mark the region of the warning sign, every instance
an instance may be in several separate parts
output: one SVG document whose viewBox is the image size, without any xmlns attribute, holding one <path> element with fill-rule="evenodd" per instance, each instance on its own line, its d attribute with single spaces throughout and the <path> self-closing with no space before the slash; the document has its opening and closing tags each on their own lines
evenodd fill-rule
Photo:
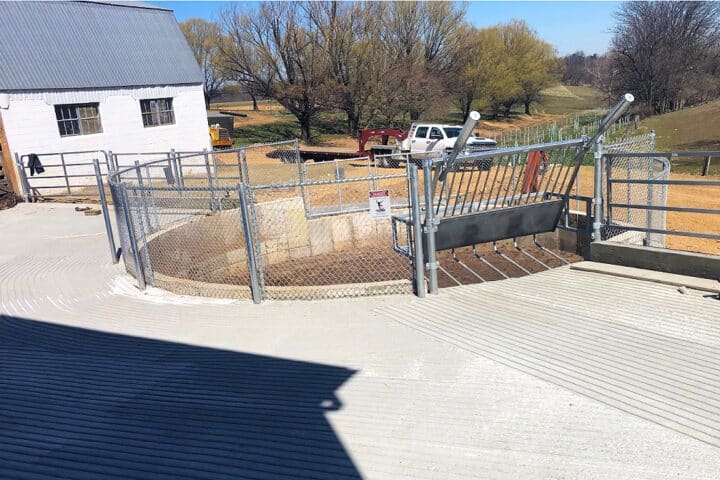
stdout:
<svg viewBox="0 0 720 480">
<path fill-rule="evenodd" d="M 379 219 L 390 218 L 390 198 L 388 190 L 369 191 L 369 204 L 370 214 L 372 218 Z"/>
</svg>

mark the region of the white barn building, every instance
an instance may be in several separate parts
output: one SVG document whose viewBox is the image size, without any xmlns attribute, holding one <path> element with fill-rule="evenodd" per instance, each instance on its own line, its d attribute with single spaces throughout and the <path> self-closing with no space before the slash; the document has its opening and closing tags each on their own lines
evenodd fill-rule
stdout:
<svg viewBox="0 0 720 480">
<path fill-rule="evenodd" d="M 18 193 L 17 173 L 14 168 L 14 154 L 42 153 L 99 150 L 123 152 L 197 151 L 210 147 L 203 93 L 203 76 L 171 10 L 135 2 L 0 2 L 0 147 L 5 171 L 14 173 L 14 187 Z"/>
</svg>

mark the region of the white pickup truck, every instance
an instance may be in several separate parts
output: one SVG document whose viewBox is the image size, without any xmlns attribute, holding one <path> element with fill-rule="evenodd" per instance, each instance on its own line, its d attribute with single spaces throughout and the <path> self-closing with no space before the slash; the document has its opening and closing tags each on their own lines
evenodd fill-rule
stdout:
<svg viewBox="0 0 720 480">
<path fill-rule="evenodd" d="M 447 125 L 427 123 L 413 123 L 404 139 L 397 141 L 395 145 L 375 145 L 371 147 L 373 153 L 380 161 L 380 165 L 386 167 L 396 167 L 400 161 L 406 160 L 409 154 L 410 159 L 418 161 L 431 155 L 435 155 L 444 151 L 448 153 L 453 149 L 457 138 L 463 127 L 456 125 Z M 496 148 L 497 144 L 494 140 L 474 135 L 467 140 L 464 152 L 488 150 Z"/>
</svg>

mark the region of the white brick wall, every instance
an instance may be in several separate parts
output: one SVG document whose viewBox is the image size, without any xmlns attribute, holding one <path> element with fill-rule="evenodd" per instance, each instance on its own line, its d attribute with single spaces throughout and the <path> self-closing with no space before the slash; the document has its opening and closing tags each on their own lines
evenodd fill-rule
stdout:
<svg viewBox="0 0 720 480">
<path fill-rule="evenodd" d="M 45 153 L 93 150 L 107 150 L 136 153 L 168 151 L 173 148 L 178 151 L 198 151 L 210 147 L 202 85 L 192 86 L 176 86 L 108 89 L 100 90 L 33 92 L 14 92 L 9 94 L 9 108 L 0 110 L 11 154 Z M 100 134 L 60 137 L 54 107 L 58 104 L 89 103 L 98 101 L 103 130 Z M 139 99 L 172 97 L 176 124 L 143 128 Z M 92 173 L 92 167 L 77 167 L 71 171 L 75 174 Z M 59 174 L 58 170 L 49 174 Z"/>
</svg>

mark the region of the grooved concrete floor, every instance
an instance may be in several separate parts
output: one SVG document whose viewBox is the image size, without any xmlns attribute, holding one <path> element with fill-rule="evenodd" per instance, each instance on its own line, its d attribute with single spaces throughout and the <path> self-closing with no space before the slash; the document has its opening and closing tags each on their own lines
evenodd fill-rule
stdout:
<svg viewBox="0 0 720 480">
<path fill-rule="evenodd" d="M 175 479 L 363 478 L 384 479 L 528 478 L 715 479 L 720 471 L 720 302 L 695 291 L 681 296 L 675 288 L 564 268 L 524 278 L 444 290 L 440 296 L 423 300 L 406 296 L 316 302 L 252 303 L 213 301 L 137 292 L 119 266 L 110 265 L 101 217 L 84 217 L 71 204 L 22 205 L 0 213 L 0 479 L 100 478 Z"/>
</svg>

